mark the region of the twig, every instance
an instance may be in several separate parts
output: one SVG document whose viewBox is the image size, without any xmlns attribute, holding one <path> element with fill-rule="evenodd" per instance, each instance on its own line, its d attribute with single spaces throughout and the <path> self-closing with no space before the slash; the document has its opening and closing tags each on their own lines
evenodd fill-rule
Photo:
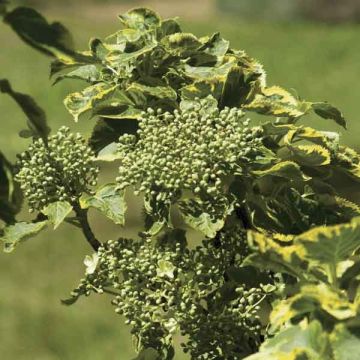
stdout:
<svg viewBox="0 0 360 360">
<path fill-rule="evenodd" d="M 97 251 L 101 245 L 101 244 L 97 239 L 94 234 L 90 226 L 88 221 L 87 210 L 81 209 L 79 205 L 75 205 L 77 206 L 74 206 L 74 210 L 81 226 L 82 231 L 84 235 L 88 242 L 95 251 Z"/>
</svg>

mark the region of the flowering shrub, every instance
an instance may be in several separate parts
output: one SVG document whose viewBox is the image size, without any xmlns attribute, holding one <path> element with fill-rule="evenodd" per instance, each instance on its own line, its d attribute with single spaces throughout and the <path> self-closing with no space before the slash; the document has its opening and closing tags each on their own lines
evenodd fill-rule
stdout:
<svg viewBox="0 0 360 360">
<path fill-rule="evenodd" d="M 80 52 L 73 48 L 68 31 L 58 23 L 50 24 L 35 10 L 20 7 L 10 11 L 0 2 L 4 20 L 26 43 L 54 58 L 50 71 L 56 82 L 66 79 L 80 79 L 88 83 L 83 90 L 67 95 L 64 104 L 77 122 L 88 114 L 98 119 L 88 141 L 64 127 L 52 136 L 44 113 L 29 96 L 14 91 L 5 79 L 0 82 L 0 91 L 9 95 L 22 107 L 28 118 L 28 128 L 20 134 L 33 139 L 14 167 L 1 155 L 0 217 L 5 223 L 1 233 L 5 251 L 11 252 L 22 242 L 52 224 L 55 230 L 64 221 L 81 228 L 94 253 L 85 258 L 86 274 L 64 304 L 74 304 L 79 297 L 100 294 L 109 297 L 116 313 L 122 315 L 133 334 L 139 359 L 174 359 L 173 336 L 183 334 L 182 349 L 194 359 L 316 359 L 333 360 L 346 359 L 360 351 L 359 296 L 360 207 L 346 197 L 344 189 L 338 186 L 342 178 L 357 185 L 360 177 L 360 155 L 339 143 L 339 133 L 315 129 L 300 123 L 303 116 L 319 116 L 346 128 L 343 114 L 327 102 L 311 102 L 299 99 L 283 88 L 268 85 L 263 67 L 243 51 L 234 49 L 218 33 L 202 38 L 183 32 L 175 19 L 162 20 L 150 9 L 134 9 L 119 17 L 123 28 L 105 40 L 91 39 L 89 50 Z M 120 235 L 127 218 L 125 195 L 130 191 L 142 199 L 144 223 L 135 239 L 125 239 Z M 88 208 L 95 208 L 119 225 L 119 238 L 115 240 L 100 239 L 102 234 L 94 235 L 87 217 Z M 114 182 L 97 186 L 97 179 L 103 160 L 113 164 Z M 31 222 L 18 221 L 23 195 L 35 217 Z M 253 113 L 263 114 L 260 124 L 250 120 Z"/>
</svg>

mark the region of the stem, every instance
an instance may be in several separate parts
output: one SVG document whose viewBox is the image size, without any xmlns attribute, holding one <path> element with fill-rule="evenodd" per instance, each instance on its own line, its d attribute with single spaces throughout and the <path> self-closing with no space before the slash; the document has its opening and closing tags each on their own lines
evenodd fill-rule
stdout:
<svg viewBox="0 0 360 360">
<path fill-rule="evenodd" d="M 331 264 L 328 265 L 328 274 L 330 282 L 335 288 L 338 288 L 338 284 L 336 270 L 336 265 L 331 263 Z"/>
<path fill-rule="evenodd" d="M 104 293 L 107 293 L 108 294 L 117 296 L 121 294 L 120 293 L 107 288 L 103 288 Z"/>
<path fill-rule="evenodd" d="M 101 245 L 101 244 L 96 238 L 90 226 L 88 221 L 87 210 L 83 209 L 81 209 L 79 205 L 74 205 L 74 210 L 81 226 L 82 231 L 84 235 L 88 242 L 95 251 L 97 251 Z"/>
</svg>

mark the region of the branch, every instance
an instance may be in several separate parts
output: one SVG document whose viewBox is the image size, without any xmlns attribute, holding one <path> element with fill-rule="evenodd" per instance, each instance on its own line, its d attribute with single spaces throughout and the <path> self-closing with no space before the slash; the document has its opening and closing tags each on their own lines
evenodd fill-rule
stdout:
<svg viewBox="0 0 360 360">
<path fill-rule="evenodd" d="M 79 205 L 75 205 L 77 206 L 74 206 L 74 210 L 81 226 L 82 231 L 84 235 L 88 242 L 95 251 L 97 251 L 101 245 L 101 244 L 97 239 L 94 234 L 90 226 L 88 221 L 87 210 L 81 209 Z"/>
</svg>

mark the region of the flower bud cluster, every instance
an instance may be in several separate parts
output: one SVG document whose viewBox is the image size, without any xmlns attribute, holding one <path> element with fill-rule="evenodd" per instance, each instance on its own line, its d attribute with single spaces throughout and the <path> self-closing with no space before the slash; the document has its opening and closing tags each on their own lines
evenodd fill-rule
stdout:
<svg viewBox="0 0 360 360">
<path fill-rule="evenodd" d="M 261 128 L 249 128 L 249 120 L 244 118 L 244 113 L 238 108 L 225 108 L 220 112 L 216 106 L 206 111 L 204 109 L 208 100 L 204 99 L 199 101 L 200 106 L 190 105 L 174 113 L 164 112 L 160 109 L 154 110 L 150 108 L 142 114 L 137 135 L 125 135 L 120 138 L 119 151 L 122 156 L 122 162 L 117 180 L 121 189 L 134 184 L 137 193 L 142 192 L 148 195 L 163 197 L 164 193 L 168 199 L 177 199 L 183 190 L 188 190 L 195 194 L 215 197 L 223 193 L 224 181 L 228 176 L 241 171 L 242 167 L 256 152 L 257 147 L 261 142 Z"/>
<path fill-rule="evenodd" d="M 212 311 L 196 311 L 191 319 L 187 318 L 183 325 L 182 334 L 188 336 L 189 342 L 181 344 L 185 352 L 191 354 L 191 358 L 203 360 L 210 359 L 240 359 L 254 352 L 260 344 L 261 326 L 259 314 L 261 301 L 264 297 L 260 288 L 248 288 L 240 287 L 236 289 L 237 297 L 233 300 L 229 301 L 225 301 L 218 293 L 214 296 L 216 300 L 208 307 Z"/>
<path fill-rule="evenodd" d="M 76 201 L 83 192 L 88 190 L 89 186 L 95 186 L 99 169 L 95 166 L 93 161 L 94 155 L 93 151 L 89 148 L 85 139 L 79 134 L 70 133 L 70 129 L 66 127 L 61 127 L 57 133 L 49 138 L 46 144 L 43 139 L 35 139 L 29 149 L 18 156 L 17 166 L 18 170 L 16 177 L 29 203 L 30 212 L 36 210 L 40 210 L 50 203 L 58 201 L 67 201 L 72 202 Z"/>
<path fill-rule="evenodd" d="M 132 327 L 132 334 L 139 340 L 139 347 L 153 347 L 161 352 L 171 344 L 173 334 L 178 331 L 189 339 L 183 345 L 184 350 L 190 352 L 193 358 L 200 359 L 225 358 L 237 358 L 235 353 L 250 353 L 249 346 L 257 346 L 260 337 L 259 304 L 262 295 L 260 288 L 249 288 L 245 285 L 235 286 L 227 281 L 226 270 L 239 266 L 248 252 L 244 232 L 239 226 L 231 226 L 224 230 L 214 239 L 208 239 L 194 249 L 188 249 L 183 230 L 169 231 L 157 240 L 145 239 L 135 241 L 124 239 L 108 242 L 99 249 L 96 270 L 83 279 L 78 288 L 71 294 L 74 298 L 94 292 L 101 293 L 106 292 L 113 295 L 112 303 L 115 307 L 115 312 L 125 317 L 125 323 Z"/>
</svg>

